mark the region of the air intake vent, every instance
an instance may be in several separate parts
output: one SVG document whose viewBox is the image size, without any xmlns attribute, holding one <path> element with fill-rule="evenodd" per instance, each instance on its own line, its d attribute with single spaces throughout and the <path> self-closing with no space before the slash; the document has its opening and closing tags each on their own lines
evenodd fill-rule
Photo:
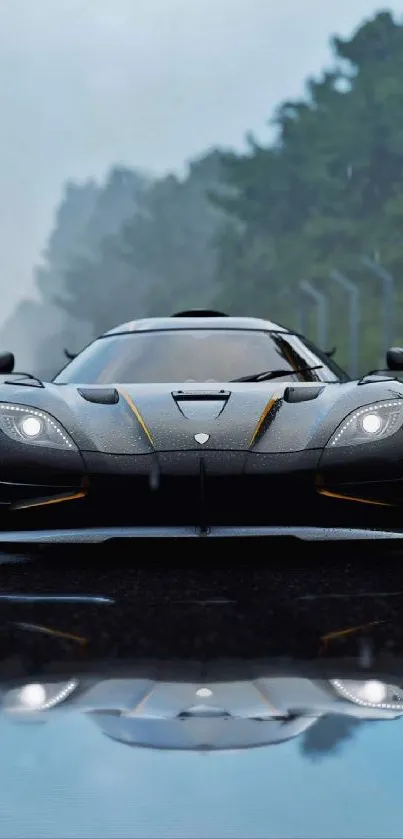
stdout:
<svg viewBox="0 0 403 839">
<path fill-rule="evenodd" d="M 311 387 L 287 387 L 284 393 L 284 401 L 291 403 L 298 403 L 312 400 L 317 398 L 324 389 L 324 386 L 315 386 Z"/>
<path fill-rule="evenodd" d="M 93 403 L 107 405 L 116 404 L 119 400 L 119 392 L 114 388 L 78 388 L 78 393 L 86 400 Z"/>
<path fill-rule="evenodd" d="M 206 421 L 218 418 L 218 417 L 224 409 L 230 396 L 230 392 L 222 390 L 220 391 L 207 391 L 203 392 L 181 391 L 173 392 L 172 395 L 180 411 L 187 419 L 194 420 Z"/>
</svg>

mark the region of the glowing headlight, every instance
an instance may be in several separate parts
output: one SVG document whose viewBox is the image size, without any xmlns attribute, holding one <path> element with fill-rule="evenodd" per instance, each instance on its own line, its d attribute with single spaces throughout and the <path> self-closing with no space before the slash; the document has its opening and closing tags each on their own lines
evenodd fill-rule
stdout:
<svg viewBox="0 0 403 839">
<path fill-rule="evenodd" d="M 34 408 L 6 403 L 0 403 L 0 430 L 12 439 L 21 443 L 40 445 L 59 449 L 72 450 L 77 448 L 74 442 L 62 426 L 55 419 L 45 412 Z"/>
<path fill-rule="evenodd" d="M 369 434 L 376 434 L 381 430 L 382 426 L 382 418 L 379 414 L 375 413 L 370 413 L 363 416 L 361 421 L 361 425 L 364 431 Z"/>
<path fill-rule="evenodd" d="M 359 706 L 376 709 L 403 711 L 403 688 L 398 687 L 375 680 L 362 681 L 350 680 L 337 680 L 331 680 L 331 685 L 341 697 Z"/>
<path fill-rule="evenodd" d="M 9 712 L 16 713 L 27 714 L 49 710 L 64 701 L 76 690 L 78 683 L 74 679 L 68 682 L 60 683 L 34 683 L 25 685 L 17 689 L 13 689 L 4 695 L 3 702 L 5 709 Z"/>
<path fill-rule="evenodd" d="M 332 447 L 357 444 L 390 437 L 403 426 L 403 399 L 395 399 L 369 405 L 354 411 L 342 422 L 328 441 L 327 446 Z"/>
<path fill-rule="evenodd" d="M 28 437 L 36 437 L 41 434 L 42 428 L 42 423 L 40 419 L 34 416 L 26 416 L 20 424 L 21 429 L 24 434 Z"/>
</svg>

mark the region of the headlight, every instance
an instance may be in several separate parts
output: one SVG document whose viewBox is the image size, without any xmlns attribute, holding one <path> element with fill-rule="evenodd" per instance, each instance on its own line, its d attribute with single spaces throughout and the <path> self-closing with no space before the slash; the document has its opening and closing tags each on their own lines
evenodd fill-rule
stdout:
<svg viewBox="0 0 403 839">
<path fill-rule="evenodd" d="M 339 680 L 335 679 L 330 682 L 335 691 L 343 698 L 359 706 L 376 709 L 403 711 L 403 689 L 398 687 L 375 680 L 364 681 L 346 680 Z"/>
<path fill-rule="evenodd" d="M 3 698 L 3 706 L 7 712 L 27 714 L 44 711 L 51 709 L 65 700 L 77 689 L 78 682 L 74 680 L 61 683 L 36 683 L 28 684 L 16 689 L 7 692 Z"/>
<path fill-rule="evenodd" d="M 339 446 L 359 444 L 389 437 L 399 430 L 403 424 L 403 398 L 375 403 L 356 410 L 346 417 L 330 438 L 327 445 L 332 447 Z"/>
<path fill-rule="evenodd" d="M 38 445 L 60 449 L 69 450 L 77 448 L 74 442 L 62 426 L 48 414 L 38 409 L 6 403 L 0 403 L 0 430 L 12 439 L 21 443 Z"/>
</svg>

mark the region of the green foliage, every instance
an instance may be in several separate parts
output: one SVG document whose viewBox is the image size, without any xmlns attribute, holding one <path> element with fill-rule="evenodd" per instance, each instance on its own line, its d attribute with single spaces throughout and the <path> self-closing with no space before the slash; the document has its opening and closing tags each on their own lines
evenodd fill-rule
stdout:
<svg viewBox="0 0 403 839">
<path fill-rule="evenodd" d="M 126 320 L 141 316 L 167 313 L 176 308 L 208 304 L 217 295 L 215 239 L 222 212 L 212 205 L 208 197 L 209 190 L 219 182 L 220 157 L 217 152 L 212 152 L 191 164 L 184 179 L 170 176 L 154 181 L 129 170 L 113 168 L 104 187 L 90 184 L 68 186 L 56 220 L 56 227 L 50 239 L 45 265 L 38 273 L 37 278 L 42 295 L 50 302 L 64 310 L 67 319 L 85 321 L 88 326 L 88 339 Z"/>
<path fill-rule="evenodd" d="M 381 285 L 360 260 L 365 253 L 391 271 L 397 280 L 395 343 L 403 343 L 403 162 L 403 27 L 386 11 L 363 23 L 350 39 L 333 38 L 334 65 L 319 78 L 307 80 L 305 95 L 300 100 L 283 102 L 274 113 L 275 140 L 265 146 L 249 135 L 246 153 L 212 151 L 192 163 L 183 178 L 170 175 L 157 180 L 123 167 L 113 167 L 104 185 L 68 183 L 36 282 L 44 307 L 58 306 L 66 326 L 58 331 L 59 340 L 66 340 L 80 321 L 88 339 L 119 322 L 140 316 L 164 314 L 183 307 L 216 305 L 231 313 L 259 314 L 298 328 L 301 304 L 299 282 L 308 279 L 328 296 L 331 318 L 330 344 L 339 346 L 338 361 L 347 363 L 347 295 L 330 280 L 330 272 L 337 268 L 359 285 L 361 300 L 361 365 L 363 370 L 381 363 L 380 313 Z M 49 355 L 50 335 L 36 354 Z M 311 316 L 309 330 L 315 338 L 315 318 Z"/>
<path fill-rule="evenodd" d="M 331 288 L 330 271 L 334 268 L 345 271 L 361 288 L 363 337 L 361 362 L 364 369 L 379 362 L 379 322 L 380 284 L 361 264 L 362 253 L 374 257 L 395 274 L 398 281 L 396 340 L 403 340 L 403 330 L 400 326 L 402 289 L 399 285 L 402 273 L 403 153 L 403 26 L 396 23 L 388 12 L 383 12 L 361 26 L 350 40 L 333 39 L 336 66 L 317 80 L 309 80 L 305 100 L 285 103 L 278 108 L 274 121 L 277 129 L 276 142 L 265 148 L 252 142 L 246 155 L 223 155 L 223 170 L 232 194 L 223 196 L 218 191 L 213 199 L 237 223 L 223 232 L 220 245 L 219 275 L 222 285 L 219 303 L 242 309 L 249 298 L 255 311 L 271 311 L 272 316 L 284 310 L 284 288 L 293 293 L 292 316 L 299 307 L 298 288 L 301 280 L 311 280 L 329 295 L 333 317 L 330 341 L 341 346 L 344 359 L 346 354 L 346 300 L 340 300 L 341 291 Z"/>
<path fill-rule="evenodd" d="M 70 320 L 84 321 L 88 326 L 88 339 L 93 335 L 102 320 L 108 327 L 113 311 L 114 296 L 119 293 L 125 268 L 118 257 L 118 252 L 114 243 L 124 225 L 137 209 L 151 185 L 151 179 L 123 167 L 115 167 L 110 172 L 103 186 L 91 182 L 81 185 L 68 183 L 63 198 L 56 215 L 56 223 L 44 256 L 44 263 L 37 271 L 37 284 L 45 303 L 59 306 L 66 314 L 66 324 Z M 98 323 L 94 318 L 94 308 L 98 314 Z"/>
</svg>

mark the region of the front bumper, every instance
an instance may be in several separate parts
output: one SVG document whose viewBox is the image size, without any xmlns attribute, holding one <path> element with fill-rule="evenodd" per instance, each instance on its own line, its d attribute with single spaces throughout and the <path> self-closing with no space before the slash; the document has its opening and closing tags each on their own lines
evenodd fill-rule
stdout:
<svg viewBox="0 0 403 839">
<path fill-rule="evenodd" d="M 84 542 L 103 541 L 112 538 L 186 538 L 206 535 L 212 537 L 291 536 L 304 540 L 374 539 L 399 538 L 403 533 L 401 511 L 403 500 L 403 471 L 395 458 L 378 459 L 370 473 L 367 452 L 359 453 L 353 461 L 350 450 L 348 468 L 343 462 L 344 452 L 322 455 L 321 449 L 293 453 L 195 452 L 170 452 L 147 455 L 125 456 L 84 453 L 82 474 L 52 465 L 52 475 L 40 466 L 29 474 L 29 481 L 12 480 L 12 470 L 1 474 L 0 493 L 4 514 L 1 521 L 2 541 Z"/>
</svg>

